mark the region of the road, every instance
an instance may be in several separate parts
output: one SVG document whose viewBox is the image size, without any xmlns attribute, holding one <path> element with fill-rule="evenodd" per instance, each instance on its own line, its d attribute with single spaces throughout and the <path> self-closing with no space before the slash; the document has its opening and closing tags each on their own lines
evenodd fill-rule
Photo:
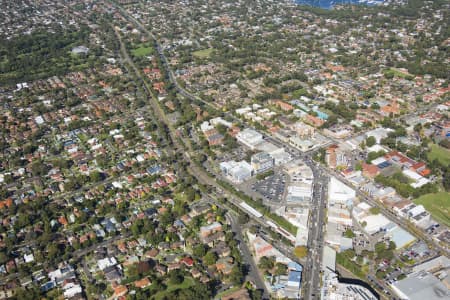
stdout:
<svg viewBox="0 0 450 300">
<path fill-rule="evenodd" d="M 178 136 L 175 129 L 168 120 L 164 112 L 159 105 L 158 101 L 152 93 L 150 88 L 147 83 L 143 80 L 139 70 L 138 69 L 130 58 L 121 38 L 119 33 L 116 31 L 117 38 L 120 44 L 121 55 L 124 61 L 129 65 L 137 80 L 141 82 L 143 87 L 149 98 L 150 103 L 155 115 L 159 120 L 163 124 L 168 128 L 171 140 L 172 140 L 175 151 L 182 151 L 183 155 L 187 162 L 189 162 L 188 172 L 197 179 L 197 181 L 205 185 L 213 187 L 218 191 L 222 191 L 225 189 L 214 180 L 203 168 L 199 167 L 195 161 L 191 157 L 193 152 L 190 140 L 186 137 Z M 234 195 L 232 191 L 228 192 L 224 191 L 221 196 L 227 197 L 227 201 L 231 203 L 242 212 L 248 214 L 248 212 L 241 208 L 240 203 L 243 201 Z M 265 217 L 257 218 L 249 213 L 250 218 L 264 228 L 271 230 L 271 228 L 267 223 L 268 219 Z M 257 288 L 262 288 L 267 294 L 267 290 L 262 282 L 256 282 Z M 289 249 L 289 256 L 292 257 L 292 249 Z M 225 206 L 228 210 L 232 211 L 231 207 Z M 127 14 L 124 10 L 120 9 L 123 13 Z M 140 24 L 135 21 L 132 21 L 136 24 Z M 143 28 L 142 25 L 137 27 Z M 257 266 L 253 266 L 254 269 Z"/>
<path fill-rule="evenodd" d="M 329 179 L 328 174 L 322 171 L 313 160 L 312 157 L 315 151 L 302 152 L 288 144 L 273 137 L 266 136 L 265 140 L 285 149 L 291 154 L 293 158 L 302 160 L 305 164 L 311 168 L 314 177 L 313 200 L 311 204 L 308 225 L 309 229 L 308 236 L 308 255 L 306 261 L 303 265 L 304 266 L 303 275 L 303 284 L 302 293 L 305 299 L 315 299 L 320 296 L 321 280 L 320 278 L 322 266 L 322 257 L 325 231 L 326 217 L 327 192 Z"/>
<path fill-rule="evenodd" d="M 262 298 L 265 299 L 270 299 L 270 294 L 259 271 L 255 261 L 242 235 L 242 230 L 241 226 L 237 220 L 235 214 L 231 213 L 227 213 L 228 218 L 230 222 L 232 230 L 235 234 L 235 238 L 239 241 L 239 248 L 243 257 L 243 261 L 248 265 L 248 277 L 252 279 L 255 284 L 257 288 L 262 289 L 263 293 Z"/>
<path fill-rule="evenodd" d="M 281 145 L 286 148 L 291 148 L 289 153 L 295 153 L 294 157 L 303 159 L 311 168 L 314 174 L 314 200 L 311 208 L 308 244 L 309 251 L 307 260 L 304 266 L 304 277 L 303 292 L 305 299 L 314 299 L 319 295 L 320 283 L 320 277 L 325 220 L 325 211 L 327 196 L 327 184 L 328 180 L 326 175 L 336 176 L 332 171 L 313 163 L 311 158 L 313 151 L 303 154 L 286 144 L 281 142 Z M 188 171 L 201 183 L 212 186 L 219 190 L 224 188 L 217 184 L 213 178 L 208 174 L 192 160 L 190 153 L 193 153 L 190 141 L 186 138 L 178 136 L 162 110 L 147 83 L 143 80 L 139 71 L 129 57 L 127 51 L 121 41 L 121 51 L 126 60 L 142 83 L 144 88 L 150 97 L 151 105 L 156 115 L 162 123 L 166 125 L 169 130 L 172 142 L 177 150 L 181 150 L 185 158 L 190 164 Z M 179 85 L 171 69 L 159 43 L 152 33 L 148 31 L 145 27 L 132 17 L 121 6 L 116 6 L 127 19 L 133 23 L 144 33 L 155 42 L 157 50 L 166 69 L 169 75 L 169 79 L 174 85 L 179 93 L 189 99 L 202 102 L 207 105 L 217 109 L 214 105 L 199 98 L 191 94 Z M 380 207 L 383 213 L 395 222 L 405 228 L 409 228 L 402 219 L 400 220 L 380 204 L 358 191 L 358 195 L 371 204 Z M 230 192 L 228 200 L 241 210 L 239 204 L 241 200 L 236 198 Z M 267 221 L 264 217 L 260 219 L 252 217 L 260 225 L 267 227 Z M 442 248 L 433 241 L 433 243 L 441 249 Z M 403 119 L 408 116 L 402 116 Z"/>
<path fill-rule="evenodd" d="M 306 261 L 303 265 L 304 266 L 303 275 L 303 285 L 302 292 L 304 299 L 316 299 L 320 296 L 321 280 L 320 278 L 322 266 L 322 256 L 325 232 L 326 216 L 327 192 L 329 179 L 328 175 L 319 168 L 312 158 L 315 151 L 302 152 L 288 144 L 273 137 L 265 137 L 266 140 L 280 147 L 284 148 L 291 154 L 293 158 L 302 160 L 305 164 L 311 168 L 314 177 L 313 200 L 311 204 L 308 225 L 309 229 L 308 236 L 308 255 Z"/>
</svg>

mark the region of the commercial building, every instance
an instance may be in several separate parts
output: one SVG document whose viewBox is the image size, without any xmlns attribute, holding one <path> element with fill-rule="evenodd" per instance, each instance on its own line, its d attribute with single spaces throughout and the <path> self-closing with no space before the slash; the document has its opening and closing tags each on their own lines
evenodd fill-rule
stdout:
<svg viewBox="0 0 450 300">
<path fill-rule="evenodd" d="M 312 185 L 309 183 L 307 183 L 300 182 L 293 185 L 288 186 L 287 190 L 286 201 L 290 204 L 300 204 L 309 205 L 312 199 Z"/>
<path fill-rule="evenodd" d="M 210 120 L 210 123 L 214 126 L 216 126 L 220 124 L 228 128 L 230 128 L 232 127 L 232 123 L 227 121 L 226 121 L 220 117 L 216 117 L 218 118 L 214 118 Z"/>
<path fill-rule="evenodd" d="M 287 286 L 290 287 L 298 289 L 300 289 L 301 281 L 301 271 L 297 271 L 291 270 L 290 272 L 289 270 L 288 277 Z"/>
<path fill-rule="evenodd" d="M 308 241 L 309 227 L 308 228 L 309 207 L 301 206 L 302 207 L 296 206 L 281 206 L 275 210 L 275 213 L 285 219 L 293 225 L 297 227 L 297 231 L 295 239 L 295 246 L 306 246 Z"/>
<path fill-rule="evenodd" d="M 411 222 L 420 227 L 424 229 L 428 227 L 430 224 L 430 215 L 425 209 L 422 205 L 417 205 L 413 203 L 412 203 L 399 210 L 398 213 L 399 215 L 407 219 Z"/>
<path fill-rule="evenodd" d="M 350 284 L 342 283 L 338 281 L 338 277 L 335 273 L 331 272 L 325 271 L 323 277 L 323 282 L 320 299 L 325 300 L 345 300 L 349 299 L 356 300 L 378 300 L 378 298 L 370 291 L 366 288 L 362 286 L 354 284 Z"/>
<path fill-rule="evenodd" d="M 310 138 L 314 136 L 315 132 L 315 128 L 309 125 L 302 122 L 298 122 L 289 127 L 297 134 L 297 136 L 303 139 L 306 138 Z"/>
<path fill-rule="evenodd" d="M 292 299 L 299 299 L 299 295 L 301 294 L 301 289 L 300 291 L 301 286 L 302 272 L 302 266 L 297 263 L 291 261 L 287 264 L 288 272 L 287 276 L 285 275 L 276 276 L 270 280 L 272 282 L 271 287 L 272 291 L 276 292 L 277 297 L 285 299 L 285 298 Z"/>
<path fill-rule="evenodd" d="M 220 168 L 223 174 L 232 181 L 236 183 L 240 183 L 246 180 L 252 176 L 252 168 L 250 164 L 249 164 L 245 161 L 235 162 L 237 161 L 226 161 L 228 162 L 224 162 L 220 163 Z"/>
<path fill-rule="evenodd" d="M 353 208 L 352 214 L 354 219 L 359 223 L 365 223 L 364 230 L 368 235 L 373 235 L 379 232 L 384 232 L 384 236 L 389 239 L 395 243 L 397 250 L 411 244 L 416 239 L 410 234 L 404 230 L 381 214 L 373 214 L 370 212 L 371 206 L 364 202 L 362 202 Z"/>
<path fill-rule="evenodd" d="M 272 151 L 268 153 L 273 157 L 275 165 L 281 165 L 286 163 L 292 160 L 292 156 L 287 152 L 286 152 L 284 148 L 279 148 L 277 149 Z"/>
<path fill-rule="evenodd" d="M 430 180 L 420 175 L 420 174 L 409 169 L 406 169 L 401 172 L 410 179 L 411 179 L 412 182 L 409 184 L 414 188 L 419 188 L 424 185 L 431 182 L 430 181 Z"/>
<path fill-rule="evenodd" d="M 255 174 L 258 174 L 263 173 L 271 169 L 274 165 L 274 158 L 269 154 L 265 152 L 261 152 L 253 155 L 252 154 L 251 161 L 251 166 L 254 171 Z"/>
<path fill-rule="evenodd" d="M 334 169 L 341 166 L 343 167 L 347 166 L 349 161 L 345 152 L 336 145 L 329 146 L 326 151 L 325 160 L 325 161 L 330 168 Z"/>
<path fill-rule="evenodd" d="M 336 251 L 332 248 L 328 246 L 325 246 L 323 249 L 323 253 L 322 270 L 324 271 L 328 271 L 335 272 L 336 264 Z"/>
<path fill-rule="evenodd" d="M 314 147 L 314 144 L 309 140 L 305 140 L 300 138 L 296 136 L 289 138 L 289 144 L 294 147 L 303 152 L 310 150 Z"/>
<path fill-rule="evenodd" d="M 237 134 L 236 137 L 237 141 L 246 146 L 252 150 L 255 150 L 257 145 L 263 141 L 263 135 L 256 131 L 252 129 L 247 128 Z"/>
<path fill-rule="evenodd" d="M 314 179 L 312 169 L 301 161 L 302 160 L 296 160 L 288 163 L 283 167 L 283 171 L 284 171 L 289 174 L 291 182 L 303 182 L 312 183 L 313 179 Z"/>
<path fill-rule="evenodd" d="M 334 177 L 331 177 L 329 187 L 329 202 L 334 203 L 347 204 L 348 202 L 352 202 L 356 195 L 356 191 L 345 184 Z"/>
<path fill-rule="evenodd" d="M 445 270 L 450 268 L 450 259 L 445 256 L 441 255 L 431 260 L 425 262 L 419 265 L 417 265 L 412 268 L 413 272 L 422 272 L 420 271 L 435 272 L 443 269 Z"/>
<path fill-rule="evenodd" d="M 253 249 L 255 253 L 255 258 L 256 262 L 260 262 L 259 261 L 263 256 L 270 257 L 275 257 L 275 261 L 278 262 L 285 264 L 287 264 L 292 261 L 291 260 L 285 256 L 278 250 L 270 244 L 260 237 L 253 234 L 248 231 L 247 230 L 247 235 L 249 242 Z"/>
<path fill-rule="evenodd" d="M 421 271 L 421 272 L 413 273 L 406 278 L 402 280 L 393 283 L 391 287 L 396 294 L 403 300 L 441 300 L 450 298 L 450 290 L 437 278 L 433 275 L 429 273 Z"/>
<path fill-rule="evenodd" d="M 328 221 L 332 223 L 336 223 L 337 224 L 342 226 L 340 227 L 347 226 L 351 226 L 353 225 L 353 221 L 351 217 L 350 211 L 346 207 L 332 206 L 328 211 Z"/>
<path fill-rule="evenodd" d="M 384 128 L 380 127 L 382 128 L 377 128 L 370 131 L 365 134 L 366 137 L 374 137 L 376 141 L 377 144 L 380 144 L 381 140 L 384 138 L 388 137 L 389 132 L 393 131 L 392 129 L 388 129 Z"/>
<path fill-rule="evenodd" d="M 396 192 L 394 188 L 390 187 L 380 187 L 371 182 L 365 184 L 361 187 L 362 191 L 366 192 L 369 196 L 373 197 L 377 200 L 382 201 L 387 198 L 392 197 L 396 195 Z"/>
</svg>

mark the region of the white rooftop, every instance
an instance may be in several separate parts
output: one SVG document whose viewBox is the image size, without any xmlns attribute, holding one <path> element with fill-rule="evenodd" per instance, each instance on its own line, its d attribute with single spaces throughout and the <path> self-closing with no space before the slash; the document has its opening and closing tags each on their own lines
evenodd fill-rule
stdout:
<svg viewBox="0 0 450 300">
<path fill-rule="evenodd" d="M 420 272 L 418 273 L 414 273 L 408 277 L 392 284 L 394 290 L 402 299 L 417 300 L 434 300 L 449 299 L 450 295 L 450 290 L 432 274 L 424 272 Z"/>
<path fill-rule="evenodd" d="M 330 202 L 335 202 L 344 203 L 355 198 L 356 194 L 355 190 L 345 184 L 334 177 L 331 177 L 329 187 L 329 198 Z"/>
</svg>

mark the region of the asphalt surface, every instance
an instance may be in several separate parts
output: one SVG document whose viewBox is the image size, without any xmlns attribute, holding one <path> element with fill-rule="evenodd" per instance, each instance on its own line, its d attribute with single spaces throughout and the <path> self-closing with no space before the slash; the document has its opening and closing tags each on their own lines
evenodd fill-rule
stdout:
<svg viewBox="0 0 450 300">
<path fill-rule="evenodd" d="M 255 261 L 242 235 L 241 225 L 239 223 L 236 219 L 236 216 L 232 213 L 227 213 L 228 218 L 230 221 L 232 230 L 235 234 L 236 241 L 239 241 L 239 248 L 244 261 L 248 267 L 248 279 L 254 283 L 258 289 L 262 289 L 263 293 L 262 298 L 265 299 L 270 299 L 270 294 L 259 271 Z"/>
<path fill-rule="evenodd" d="M 309 229 L 307 246 L 309 250 L 306 261 L 303 266 L 302 292 L 304 299 L 320 299 L 320 280 L 322 265 L 322 259 L 326 219 L 326 213 L 327 193 L 329 178 L 326 173 L 321 170 L 318 164 L 312 160 L 312 156 L 315 150 L 311 151 L 302 152 L 288 144 L 271 137 L 265 137 L 266 140 L 280 147 L 284 147 L 286 151 L 290 153 L 294 159 L 300 159 L 311 168 L 314 177 L 313 200 L 310 209 L 310 215 L 308 225 Z"/>
</svg>

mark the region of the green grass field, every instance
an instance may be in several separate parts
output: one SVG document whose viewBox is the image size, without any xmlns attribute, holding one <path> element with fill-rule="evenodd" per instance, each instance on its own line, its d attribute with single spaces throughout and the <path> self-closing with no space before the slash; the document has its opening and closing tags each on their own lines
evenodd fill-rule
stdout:
<svg viewBox="0 0 450 300">
<path fill-rule="evenodd" d="M 431 213 L 432 217 L 438 221 L 450 227 L 450 192 L 438 192 L 440 193 L 428 194 L 424 195 L 413 201 L 417 204 L 421 204 L 425 207 L 427 211 Z"/>
<path fill-rule="evenodd" d="M 228 289 L 216 295 L 214 299 L 221 299 L 221 298 L 231 294 L 236 291 L 240 289 L 241 287 L 239 286 L 235 286 L 235 287 Z"/>
<path fill-rule="evenodd" d="M 405 73 L 395 68 L 391 68 L 387 70 L 386 69 L 385 73 L 389 73 L 393 74 L 393 75 L 401 78 L 405 78 L 405 79 L 409 78 L 414 75 L 412 75 L 407 73 Z"/>
<path fill-rule="evenodd" d="M 159 300 L 164 299 L 165 296 L 169 293 L 176 290 L 182 289 L 186 289 L 194 285 L 194 281 L 193 278 L 189 277 L 185 277 L 183 282 L 181 284 L 175 285 L 168 285 L 166 290 L 159 292 L 151 297 L 152 299 Z"/>
<path fill-rule="evenodd" d="M 431 161 L 435 159 L 436 159 L 441 163 L 447 166 L 450 164 L 450 150 L 444 148 L 438 145 L 434 144 L 430 145 L 431 150 L 427 155 L 429 160 Z"/>
<path fill-rule="evenodd" d="M 141 45 L 141 46 L 132 50 L 132 53 L 134 56 L 141 57 L 145 56 L 150 55 L 153 53 L 153 48 L 151 47 L 146 47 L 145 45 Z"/>
<path fill-rule="evenodd" d="M 205 49 L 196 51 L 192 53 L 192 55 L 198 58 L 206 58 L 210 57 L 210 56 L 214 50 L 213 48 L 208 48 L 210 49 Z"/>
</svg>

